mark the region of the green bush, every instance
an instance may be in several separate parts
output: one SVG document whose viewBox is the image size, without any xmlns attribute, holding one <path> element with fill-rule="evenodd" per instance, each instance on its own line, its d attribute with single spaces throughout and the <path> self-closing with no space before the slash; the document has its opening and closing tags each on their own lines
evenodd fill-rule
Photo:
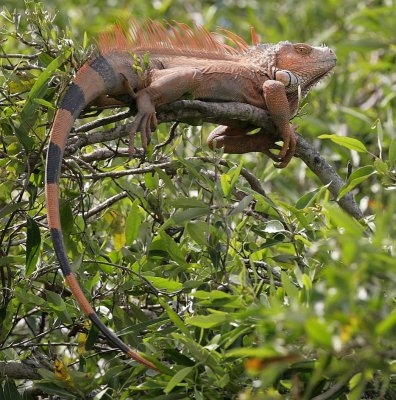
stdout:
<svg viewBox="0 0 396 400">
<path fill-rule="evenodd" d="M 269 1 L 242 6 L 237 2 L 157 2 L 153 8 L 145 3 L 134 6 L 125 0 L 117 9 L 102 1 L 77 2 L 69 1 L 9 5 L 2 11 L 0 69 L 0 215 L 1 227 L 0 365 L 8 372 L 13 361 L 18 363 L 17 375 L 1 373 L 0 399 L 29 399 L 52 395 L 64 399 L 302 399 L 396 399 L 395 336 L 396 332 L 395 289 L 395 183 L 396 143 L 394 129 L 396 47 L 393 34 L 396 8 L 366 1 L 282 2 Z M 295 158 L 287 169 L 279 170 L 262 154 L 233 156 L 210 152 L 203 143 L 212 126 L 195 127 L 179 125 L 177 138 L 159 152 L 150 147 L 145 162 L 118 157 L 86 161 L 99 149 L 127 147 L 122 140 L 87 146 L 66 158 L 61 185 L 61 217 L 69 256 L 85 292 L 105 322 L 128 343 L 169 368 L 158 374 L 121 357 L 84 319 L 58 271 L 46 224 L 44 198 L 44 151 L 57 100 L 76 69 L 92 51 L 89 39 L 115 21 L 130 16 L 202 21 L 211 30 L 221 25 L 248 38 L 249 26 L 253 24 L 264 42 L 281 40 L 326 42 L 337 51 L 339 62 L 334 75 L 310 94 L 295 122 L 301 131 L 346 181 L 344 194 L 351 189 L 366 217 L 359 221 L 341 210 L 327 190 L 301 160 Z M 170 127 L 163 123 L 154 134 L 154 143 L 164 142 Z M 258 179 L 261 187 L 252 186 L 250 176 Z M 21 366 L 25 365 L 33 376 L 22 374 Z M 66 11 L 52 13 L 61 3 Z M 347 177 L 348 160 L 353 172 Z M 99 117 L 87 115 L 89 122 Z"/>
</svg>

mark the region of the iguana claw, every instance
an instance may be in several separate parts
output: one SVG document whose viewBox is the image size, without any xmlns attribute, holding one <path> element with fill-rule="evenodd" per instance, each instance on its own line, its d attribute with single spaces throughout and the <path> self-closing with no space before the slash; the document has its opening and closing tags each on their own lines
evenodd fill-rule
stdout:
<svg viewBox="0 0 396 400">
<path fill-rule="evenodd" d="M 296 126 L 290 124 L 290 130 L 287 135 L 283 139 L 283 146 L 279 149 L 281 149 L 278 155 L 279 159 L 279 164 L 275 164 L 275 168 L 283 168 L 287 166 L 291 160 L 294 155 L 296 150 L 297 140 L 295 132 L 297 128 Z"/>
<path fill-rule="evenodd" d="M 152 131 L 156 129 L 158 122 L 156 117 L 156 113 L 155 108 L 151 101 L 149 95 L 143 91 L 137 93 L 136 100 L 137 106 L 138 110 L 139 110 L 131 127 L 129 137 L 129 155 L 131 156 L 135 153 L 136 149 L 134 143 L 136 134 L 139 130 L 141 133 L 142 146 L 145 151 L 151 140 L 151 135 Z"/>
</svg>

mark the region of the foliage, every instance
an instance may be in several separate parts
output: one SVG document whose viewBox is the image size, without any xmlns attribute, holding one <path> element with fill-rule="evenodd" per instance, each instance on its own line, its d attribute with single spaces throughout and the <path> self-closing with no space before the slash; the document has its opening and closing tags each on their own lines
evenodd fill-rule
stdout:
<svg viewBox="0 0 396 400">
<path fill-rule="evenodd" d="M 1 26 L 0 197 L 1 361 L 22 361 L 37 367 L 41 377 L 30 390 L 28 381 L 6 379 L 0 388 L 1 399 L 34 398 L 38 392 L 64 399 L 285 399 L 396 399 L 395 338 L 396 329 L 395 292 L 395 179 L 396 145 L 394 126 L 396 45 L 393 34 L 396 7 L 368 1 L 284 2 L 212 2 L 172 1 L 134 4 L 134 10 L 126 0 L 113 9 L 103 1 L 77 2 L 63 1 L 66 11 L 52 17 L 58 1 L 20 4 L 20 13 L 13 13 L 14 5 L 3 9 Z M 141 160 L 118 157 L 86 163 L 82 157 L 93 153 L 99 146 L 88 146 L 65 162 L 62 183 L 62 221 L 69 257 L 87 294 L 105 322 L 133 346 L 170 367 L 170 374 L 157 374 L 117 355 L 85 320 L 60 277 L 46 226 L 43 188 L 45 148 L 58 97 L 75 69 L 93 50 L 86 40 L 118 18 L 125 19 L 129 16 L 203 21 L 210 30 L 220 24 L 248 38 L 249 25 L 254 25 L 264 41 L 328 41 L 336 50 L 340 62 L 334 75 L 310 95 L 295 123 L 342 175 L 346 173 L 349 159 L 353 168 L 341 195 L 352 189 L 367 217 L 359 222 L 341 211 L 312 173 L 296 158 L 286 170 L 276 170 L 264 155 L 226 156 L 209 152 L 202 142 L 212 127 L 178 127 L 179 137 L 159 154 L 150 147 L 144 165 L 152 169 L 140 173 Z M 156 144 L 166 139 L 169 127 L 161 125 L 153 137 Z M 266 193 L 250 186 L 245 173 L 258 177 Z M 115 150 L 127 146 L 120 141 L 105 144 Z M 157 160 L 166 160 L 168 168 L 156 167 Z"/>
</svg>

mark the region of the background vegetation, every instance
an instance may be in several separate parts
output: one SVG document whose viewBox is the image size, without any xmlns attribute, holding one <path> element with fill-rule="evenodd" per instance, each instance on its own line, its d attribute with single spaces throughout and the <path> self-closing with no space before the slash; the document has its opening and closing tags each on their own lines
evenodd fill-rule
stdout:
<svg viewBox="0 0 396 400">
<path fill-rule="evenodd" d="M 0 253 L 0 377 L 0 398 L 119 399 L 396 399 L 395 335 L 396 331 L 395 293 L 395 167 L 396 41 L 394 31 L 396 8 L 393 1 L 349 0 L 305 1 L 236 1 L 158 0 L 154 2 L 57 0 L 41 3 L 6 0 L 0 19 Z M 117 20 L 126 20 L 132 15 L 139 18 L 162 18 L 203 23 L 210 31 L 221 25 L 249 39 L 249 27 L 254 25 L 264 43 L 288 39 L 295 42 L 326 43 L 336 50 L 339 61 L 334 75 L 311 93 L 295 122 L 303 134 L 350 185 L 366 218 L 358 222 L 342 211 L 317 178 L 297 157 L 285 170 L 277 170 L 263 154 L 232 156 L 210 152 L 203 143 L 212 126 L 192 127 L 180 124 L 175 141 L 154 154 L 151 148 L 145 161 L 115 157 L 87 162 L 100 145 L 87 146 L 66 158 L 62 183 L 62 224 L 66 234 L 69 256 L 85 291 L 107 325 L 122 335 L 123 340 L 170 367 L 169 375 L 146 370 L 113 351 L 83 317 L 59 274 L 46 224 L 43 187 L 45 147 L 57 100 L 75 70 L 91 51 L 91 39 Z M 317 139 L 322 133 L 354 138 L 360 142 L 357 152 L 328 139 Z M 260 180 L 264 192 L 250 186 L 241 167 Z M 154 135 L 154 143 L 165 141 L 170 127 L 164 123 Z M 118 139 L 100 147 L 116 150 L 127 145 Z M 173 161 L 173 170 L 154 168 L 158 161 Z M 103 178 L 100 173 L 129 171 L 124 176 Z M 354 172 L 347 181 L 348 161 Z"/>
</svg>

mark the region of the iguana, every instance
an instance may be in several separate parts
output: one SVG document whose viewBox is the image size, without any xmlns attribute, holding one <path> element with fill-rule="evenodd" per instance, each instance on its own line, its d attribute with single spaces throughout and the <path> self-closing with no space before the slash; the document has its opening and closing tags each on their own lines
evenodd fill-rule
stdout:
<svg viewBox="0 0 396 400">
<path fill-rule="evenodd" d="M 134 152 L 134 139 L 136 132 L 140 131 L 144 149 L 149 142 L 152 130 L 157 126 L 156 108 L 188 95 L 196 99 L 208 101 L 232 101 L 245 103 L 268 110 L 283 142 L 282 147 L 277 146 L 264 131 L 250 136 L 247 131 L 226 126 L 218 127 L 208 138 L 209 147 L 224 147 L 224 152 L 241 153 L 252 151 L 263 151 L 276 161 L 280 167 L 285 167 L 294 154 L 296 143 L 295 133 L 289 121 L 297 112 L 299 100 L 306 95 L 310 88 L 330 72 L 336 63 L 336 55 L 328 46 L 315 47 L 301 43 L 256 44 L 249 46 L 241 37 L 224 30 L 222 34 L 226 41 L 200 27 L 191 28 L 183 24 L 166 24 L 150 21 L 145 23 L 133 23 L 128 33 L 116 26 L 111 33 L 102 34 L 98 42 L 98 52 L 81 67 L 65 92 L 55 116 L 50 134 L 46 168 L 46 197 L 48 224 L 57 258 L 66 282 L 82 310 L 110 342 L 130 357 L 150 368 L 157 369 L 154 364 L 129 347 L 104 325 L 89 303 L 77 281 L 68 260 L 61 229 L 59 206 L 59 183 L 62 160 L 67 138 L 77 117 L 89 105 L 103 101 L 125 102 L 125 96 L 136 105 L 137 111 L 130 134 L 130 150 Z M 270 148 L 280 148 L 278 155 L 271 152 Z"/>
</svg>

